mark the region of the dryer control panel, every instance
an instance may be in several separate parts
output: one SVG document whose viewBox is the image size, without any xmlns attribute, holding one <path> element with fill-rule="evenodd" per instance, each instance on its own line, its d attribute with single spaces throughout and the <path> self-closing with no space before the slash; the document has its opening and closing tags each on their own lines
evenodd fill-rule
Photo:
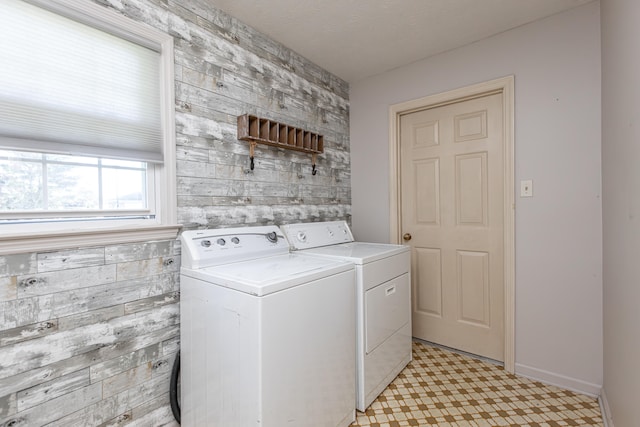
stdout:
<svg viewBox="0 0 640 427">
<path fill-rule="evenodd" d="M 348 224 L 344 221 L 333 221 L 329 222 L 303 223 L 283 225 L 281 229 L 287 238 L 292 250 L 300 250 L 351 242 L 355 240 L 354 239 Z"/>
</svg>

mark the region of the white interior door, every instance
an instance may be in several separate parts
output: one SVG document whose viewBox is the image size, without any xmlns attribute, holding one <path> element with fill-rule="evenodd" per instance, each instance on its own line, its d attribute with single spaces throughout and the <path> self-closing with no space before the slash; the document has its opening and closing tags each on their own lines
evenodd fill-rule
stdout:
<svg viewBox="0 0 640 427">
<path fill-rule="evenodd" d="M 504 159 L 503 94 L 496 93 L 472 99 L 402 115 L 400 120 L 401 226 L 405 240 L 412 250 L 412 291 L 413 333 L 415 337 L 504 362 Z"/>
</svg>

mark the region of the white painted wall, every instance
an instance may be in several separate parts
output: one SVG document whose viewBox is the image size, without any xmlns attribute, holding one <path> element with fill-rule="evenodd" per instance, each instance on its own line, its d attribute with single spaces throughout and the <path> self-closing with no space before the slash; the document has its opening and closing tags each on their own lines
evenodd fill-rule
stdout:
<svg viewBox="0 0 640 427">
<path fill-rule="evenodd" d="M 602 94 L 603 98 L 602 135 L 604 265 L 604 394 L 609 404 L 613 421 L 617 427 L 640 426 L 640 369 L 637 364 L 640 357 L 640 283 L 639 274 L 640 234 L 640 59 L 638 53 L 638 41 L 640 37 L 640 3 L 636 0 L 602 0 Z"/>
<path fill-rule="evenodd" d="M 389 221 L 388 108 L 393 104 L 508 75 L 515 74 L 515 132 L 516 182 L 522 179 L 533 179 L 534 198 L 516 200 L 516 369 L 519 373 L 597 395 L 602 383 L 602 290 L 601 163 L 600 29 L 599 2 L 594 2 L 569 11 L 356 83 L 351 84 L 352 218 L 356 239 L 380 242 L 389 242 Z"/>
</svg>

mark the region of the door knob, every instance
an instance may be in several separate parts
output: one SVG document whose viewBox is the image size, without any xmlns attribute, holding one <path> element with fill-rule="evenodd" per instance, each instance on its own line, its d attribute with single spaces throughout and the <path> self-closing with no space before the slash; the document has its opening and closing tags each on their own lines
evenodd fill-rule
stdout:
<svg viewBox="0 0 640 427">
<path fill-rule="evenodd" d="M 406 232 L 403 236 L 403 239 L 406 241 L 412 240 L 410 239 L 412 238 L 411 234 L 407 233 Z"/>
</svg>

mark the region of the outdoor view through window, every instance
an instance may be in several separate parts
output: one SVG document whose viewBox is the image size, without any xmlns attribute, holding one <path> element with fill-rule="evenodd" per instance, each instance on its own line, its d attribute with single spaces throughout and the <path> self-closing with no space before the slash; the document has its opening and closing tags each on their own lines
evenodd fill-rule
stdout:
<svg viewBox="0 0 640 427">
<path fill-rule="evenodd" d="M 5 212 L 71 211 L 96 210 L 135 210 L 147 208 L 146 163 L 141 162 L 105 159 L 99 158 L 0 150 L 0 211 Z"/>
</svg>

